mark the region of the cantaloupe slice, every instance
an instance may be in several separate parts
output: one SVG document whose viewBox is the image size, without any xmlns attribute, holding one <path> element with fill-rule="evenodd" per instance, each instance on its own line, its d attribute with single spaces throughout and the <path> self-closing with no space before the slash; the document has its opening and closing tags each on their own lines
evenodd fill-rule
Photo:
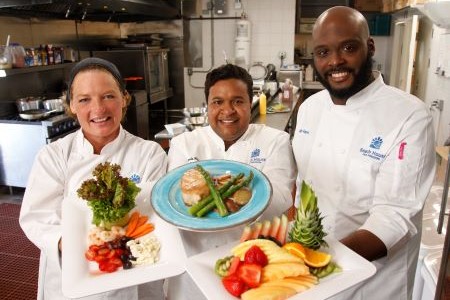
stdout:
<svg viewBox="0 0 450 300">
<path fill-rule="evenodd" d="M 241 236 L 240 239 L 240 243 L 244 242 L 250 239 L 251 233 L 252 235 L 252 230 L 251 226 L 245 226 Z"/>
<path fill-rule="evenodd" d="M 281 245 L 284 245 L 286 241 L 286 237 L 288 228 L 288 220 L 287 216 L 283 214 L 281 217 L 280 225 L 278 231 L 276 239 L 280 242 Z"/>
<path fill-rule="evenodd" d="M 272 286 L 281 286 L 288 287 L 293 289 L 298 293 L 308 290 L 310 287 L 309 283 L 304 283 L 298 280 L 292 280 L 288 278 L 284 278 L 284 279 L 277 280 L 266 282 L 260 285 L 261 287 Z"/>
<path fill-rule="evenodd" d="M 296 294 L 296 290 L 289 287 L 279 286 L 269 286 L 265 287 L 260 287 L 251 289 L 242 294 L 241 297 L 242 300 L 283 300 L 288 298 Z"/>
<path fill-rule="evenodd" d="M 263 223 L 263 225 L 262 229 L 260 233 L 260 236 L 264 237 L 268 237 L 270 232 L 271 226 L 271 222 L 269 220 L 265 220 Z"/>
<path fill-rule="evenodd" d="M 257 239 L 259 236 L 262 229 L 262 223 L 258 222 L 256 222 L 252 227 L 252 232 L 250 236 L 250 239 Z"/>
<path fill-rule="evenodd" d="M 269 236 L 275 239 L 277 239 L 277 237 L 280 225 L 281 220 L 280 219 L 278 216 L 275 216 L 272 221 L 272 225 L 270 231 Z"/>
</svg>

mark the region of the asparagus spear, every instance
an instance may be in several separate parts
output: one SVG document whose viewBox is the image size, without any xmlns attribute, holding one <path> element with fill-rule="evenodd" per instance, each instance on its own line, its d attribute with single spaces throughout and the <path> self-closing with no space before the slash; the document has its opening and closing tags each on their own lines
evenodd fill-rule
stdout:
<svg viewBox="0 0 450 300">
<path fill-rule="evenodd" d="M 213 194 L 209 194 L 209 195 L 201 200 L 197 203 L 192 206 L 188 209 L 189 214 L 195 216 L 198 211 L 199 211 L 209 203 L 213 200 L 212 195 Z M 219 188 L 219 192 L 223 198 L 222 194 L 232 186 L 237 181 L 241 179 L 244 175 L 243 173 L 239 173 L 239 174 L 233 177 L 228 181 L 221 187 Z"/>
<path fill-rule="evenodd" d="M 215 203 L 217 207 L 219 215 L 223 217 L 224 216 L 228 215 L 228 211 L 219 193 L 214 185 L 214 184 L 209 174 L 201 165 L 197 165 L 196 168 L 203 176 L 210 190 L 213 200 Z"/>
<path fill-rule="evenodd" d="M 251 170 L 250 173 L 248 177 L 240 183 L 236 185 L 231 186 L 229 189 L 222 194 L 222 199 L 225 199 L 229 197 L 238 190 L 245 186 L 246 186 L 250 183 L 254 176 L 253 172 Z M 210 202 L 199 211 L 198 211 L 196 215 L 197 217 L 201 217 L 203 216 L 215 207 L 216 205 L 214 201 L 210 201 Z"/>
</svg>

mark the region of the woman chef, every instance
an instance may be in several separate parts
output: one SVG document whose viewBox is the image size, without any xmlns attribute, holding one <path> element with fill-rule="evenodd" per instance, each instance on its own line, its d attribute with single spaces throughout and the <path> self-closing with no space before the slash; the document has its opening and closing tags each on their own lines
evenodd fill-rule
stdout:
<svg viewBox="0 0 450 300">
<path fill-rule="evenodd" d="M 62 207 L 66 201 L 83 201 L 76 197 L 76 192 L 82 182 L 92 176 L 92 170 L 100 163 L 107 161 L 121 166 L 121 175 L 133 179 L 141 189 L 136 200 L 136 205 L 141 207 L 148 198 L 153 183 L 165 174 L 167 166 L 166 154 L 159 145 L 151 141 L 144 140 L 129 133 L 123 129 L 120 123 L 124 116 L 131 97 L 125 89 L 125 84 L 117 68 L 110 62 L 97 58 L 88 58 L 79 62 L 71 71 L 67 94 L 68 112 L 78 120 L 81 129 L 44 147 L 37 155 L 28 182 L 23 201 L 19 220 L 22 228 L 29 239 L 41 250 L 38 291 L 38 299 L 65 299 L 61 286 L 61 225 L 62 221 L 61 216 Z M 139 285 L 86 297 L 86 299 L 164 299 L 161 281 Z"/>
</svg>

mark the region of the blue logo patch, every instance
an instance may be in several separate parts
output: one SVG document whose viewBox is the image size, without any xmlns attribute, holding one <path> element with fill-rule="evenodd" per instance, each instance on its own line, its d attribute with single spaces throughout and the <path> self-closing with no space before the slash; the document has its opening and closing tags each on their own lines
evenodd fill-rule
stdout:
<svg viewBox="0 0 450 300">
<path fill-rule="evenodd" d="M 261 151 L 258 147 L 251 152 L 250 164 L 251 163 L 262 163 L 267 159 L 259 157 L 261 155 Z"/>
<path fill-rule="evenodd" d="M 261 149 L 258 148 L 254 149 L 251 153 L 251 158 L 258 157 L 260 154 L 260 150 Z"/>
<path fill-rule="evenodd" d="M 141 181 L 141 177 L 138 175 L 136 174 L 132 174 L 134 175 L 130 176 L 130 180 L 137 184 L 139 184 Z"/>
<path fill-rule="evenodd" d="M 383 142 L 382 138 L 378 136 L 373 138 L 369 146 L 369 148 L 360 148 L 360 153 L 364 156 L 369 157 L 375 160 L 380 161 L 384 160 L 386 156 L 387 155 L 383 153 L 378 151 L 381 147 Z"/>
<path fill-rule="evenodd" d="M 383 141 L 381 137 L 377 137 L 373 138 L 371 142 L 369 147 L 375 149 L 380 149 L 381 145 L 382 145 Z"/>
</svg>

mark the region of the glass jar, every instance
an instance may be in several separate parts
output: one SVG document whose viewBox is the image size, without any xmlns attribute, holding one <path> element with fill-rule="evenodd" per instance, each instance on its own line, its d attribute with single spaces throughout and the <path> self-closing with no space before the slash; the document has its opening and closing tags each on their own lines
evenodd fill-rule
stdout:
<svg viewBox="0 0 450 300">
<path fill-rule="evenodd" d="M 2 46 L 4 45 L 0 46 L 0 69 L 11 69 L 12 67 L 12 61 L 11 48 L 8 46 Z"/>
<path fill-rule="evenodd" d="M 13 44 L 11 45 L 12 63 L 12 67 L 15 68 L 21 68 L 25 67 L 25 51 L 24 47 L 18 44 Z"/>
</svg>

